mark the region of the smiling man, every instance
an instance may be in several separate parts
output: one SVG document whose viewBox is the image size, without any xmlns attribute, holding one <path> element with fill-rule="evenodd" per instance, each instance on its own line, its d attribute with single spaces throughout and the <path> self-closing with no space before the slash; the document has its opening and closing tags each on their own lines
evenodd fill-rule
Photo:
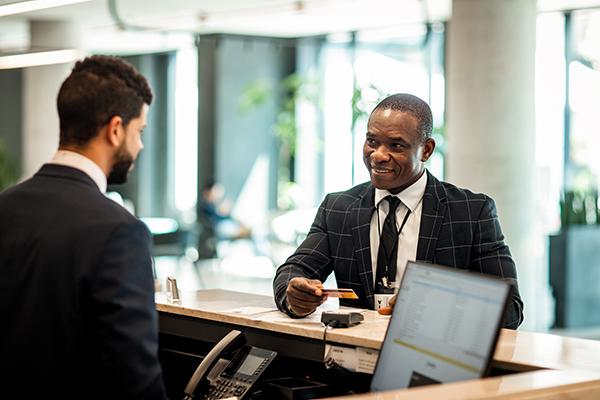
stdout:
<svg viewBox="0 0 600 400">
<path fill-rule="evenodd" d="M 375 107 L 369 119 L 362 157 L 372 179 L 347 191 L 327 195 L 320 207 L 307 238 L 278 270 L 273 283 L 275 299 L 278 307 L 292 317 L 303 317 L 313 312 L 327 297 L 321 290 L 323 281 L 334 271 L 339 288 L 351 288 L 359 295 L 359 300 L 340 300 L 341 305 L 372 309 L 392 296 L 400 281 L 407 261 L 424 261 L 497 276 L 511 283 L 514 289 L 502 326 L 516 329 L 523 320 L 523 304 L 519 295 L 515 265 L 501 230 L 494 202 L 489 196 L 472 192 L 438 180 L 426 170 L 425 164 L 435 150 L 435 140 L 431 138 L 432 118 L 430 107 L 423 100 L 408 94 L 395 94 L 385 99 Z"/>
</svg>

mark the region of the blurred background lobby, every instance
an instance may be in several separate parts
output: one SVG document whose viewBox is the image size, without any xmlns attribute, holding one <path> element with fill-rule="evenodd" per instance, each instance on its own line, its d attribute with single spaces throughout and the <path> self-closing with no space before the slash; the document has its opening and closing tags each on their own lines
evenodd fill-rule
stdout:
<svg viewBox="0 0 600 400">
<path fill-rule="evenodd" d="M 120 55 L 133 64 L 150 80 L 155 95 L 144 136 L 145 147 L 127 184 L 109 188 L 109 195 L 147 223 L 154 236 L 156 278 L 163 285 L 167 276 L 176 276 L 180 290 L 219 288 L 269 295 L 275 270 L 305 237 L 324 194 L 345 189 L 369 179 L 361 157 L 368 115 L 377 102 L 391 93 L 408 92 L 425 99 L 433 109 L 436 150 L 427 167 L 436 177 L 495 198 L 504 233 L 517 264 L 521 294 L 525 303 L 525 321 L 520 329 L 600 339 L 600 206 L 598 195 L 600 175 L 600 0 L 99 0 L 28 1 L 0 0 L 0 190 L 29 177 L 57 150 L 58 122 L 54 104 L 59 87 L 77 59 L 90 54 Z M 332 276 L 325 285 L 336 285 Z"/>
</svg>

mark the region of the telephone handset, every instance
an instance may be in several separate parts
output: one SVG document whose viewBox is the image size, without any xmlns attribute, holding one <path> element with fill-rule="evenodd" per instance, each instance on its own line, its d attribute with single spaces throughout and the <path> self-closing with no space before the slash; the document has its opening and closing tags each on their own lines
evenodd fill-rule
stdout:
<svg viewBox="0 0 600 400">
<path fill-rule="evenodd" d="M 231 397 L 244 398 L 278 353 L 272 351 L 255 347 L 246 346 L 246 340 L 240 331 L 232 330 L 216 344 L 212 350 L 206 355 L 192 376 L 184 390 L 184 400 L 190 400 L 195 398 L 194 393 L 198 385 L 202 383 L 202 392 L 197 395 L 201 399 L 223 399 Z"/>
</svg>

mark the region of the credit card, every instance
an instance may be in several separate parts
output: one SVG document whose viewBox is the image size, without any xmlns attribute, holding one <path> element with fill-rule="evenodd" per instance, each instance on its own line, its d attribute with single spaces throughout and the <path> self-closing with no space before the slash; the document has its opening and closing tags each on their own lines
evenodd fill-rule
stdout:
<svg viewBox="0 0 600 400">
<path fill-rule="evenodd" d="M 353 289 L 350 289 L 343 288 L 339 289 L 321 289 L 323 293 L 324 294 L 325 294 L 329 297 L 337 297 L 347 299 L 357 299 L 359 298 L 357 294 L 355 293 Z"/>
</svg>

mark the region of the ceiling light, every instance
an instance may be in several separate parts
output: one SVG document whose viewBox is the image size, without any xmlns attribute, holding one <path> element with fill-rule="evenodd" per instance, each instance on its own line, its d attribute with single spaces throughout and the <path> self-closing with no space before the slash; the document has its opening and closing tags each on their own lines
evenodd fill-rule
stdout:
<svg viewBox="0 0 600 400">
<path fill-rule="evenodd" d="M 69 63 L 74 61 L 80 57 L 80 53 L 76 50 L 72 49 L 62 49 L 58 50 L 45 50 L 31 51 L 27 53 L 15 54 L 11 54 L 0 56 L 0 69 L 7 69 L 22 68 L 45 65 L 65 63 Z"/>
<path fill-rule="evenodd" d="M 66 5 L 84 2 L 90 0 L 32 0 L 24 1 L 12 0 L 4 1 L 0 0 L 0 17 L 10 15 L 50 8 Z"/>
</svg>

